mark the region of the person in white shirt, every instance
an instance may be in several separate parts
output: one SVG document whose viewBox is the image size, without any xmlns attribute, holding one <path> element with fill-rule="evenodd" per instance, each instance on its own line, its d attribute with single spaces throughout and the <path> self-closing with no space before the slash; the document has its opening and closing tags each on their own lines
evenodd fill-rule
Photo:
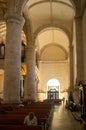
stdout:
<svg viewBox="0 0 86 130">
<path fill-rule="evenodd" d="M 30 125 L 37 125 L 38 124 L 37 119 L 37 118 L 33 112 L 30 112 L 29 115 L 26 116 L 24 120 L 24 124 L 29 126 Z"/>
</svg>

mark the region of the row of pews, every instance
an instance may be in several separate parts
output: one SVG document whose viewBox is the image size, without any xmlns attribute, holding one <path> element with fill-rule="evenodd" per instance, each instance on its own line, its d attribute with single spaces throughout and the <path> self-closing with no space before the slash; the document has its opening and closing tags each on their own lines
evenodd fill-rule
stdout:
<svg viewBox="0 0 86 130">
<path fill-rule="evenodd" d="M 52 116 L 53 112 L 53 103 L 49 102 L 36 102 L 29 104 L 22 106 L 24 105 L 12 105 L 4 104 L 0 104 L 0 130 L 6 130 L 10 129 L 15 130 L 13 129 L 18 130 L 28 130 L 26 129 L 31 130 L 46 130 L 49 126 Z M 38 125 L 36 126 L 26 126 L 23 124 L 25 116 L 28 114 L 30 113 L 28 112 L 34 112 L 38 120 Z"/>
<path fill-rule="evenodd" d="M 42 130 L 42 126 L 41 125 L 33 126 L 27 126 L 15 125 L 0 125 L 0 130 Z"/>
</svg>

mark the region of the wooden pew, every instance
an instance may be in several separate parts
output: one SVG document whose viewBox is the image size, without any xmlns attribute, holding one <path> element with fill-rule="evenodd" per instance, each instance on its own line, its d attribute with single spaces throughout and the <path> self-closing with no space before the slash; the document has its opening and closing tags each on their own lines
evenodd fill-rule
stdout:
<svg viewBox="0 0 86 130">
<path fill-rule="evenodd" d="M 35 126 L 30 126 L 18 125 L 0 125 L 0 130 L 42 130 L 42 126 L 39 125 Z"/>
<path fill-rule="evenodd" d="M 7 115 L 1 116 L 0 117 L 0 125 L 23 125 L 24 120 L 25 116 L 26 115 L 20 114 L 21 115 L 16 114 L 18 115 L 14 114 L 12 115 L 8 114 Z M 39 118 L 38 119 L 38 125 L 41 125 L 45 130 L 47 123 L 47 118 L 43 117 Z"/>
<path fill-rule="evenodd" d="M 44 130 L 47 128 L 45 128 L 48 122 L 49 122 L 49 118 L 51 114 L 50 114 L 52 109 L 52 105 L 47 103 L 32 103 L 34 104 L 30 104 L 26 106 L 22 107 L 15 107 L 14 105 L 14 109 L 11 111 L 7 111 L 9 112 L 5 114 L 1 114 L 0 117 L 0 125 L 23 125 L 24 119 L 27 114 L 31 111 L 33 111 L 37 117 L 38 121 L 38 125 L 42 125 L 42 128 L 44 128 Z"/>
<path fill-rule="evenodd" d="M 31 112 L 38 113 L 42 113 L 46 114 L 50 113 L 50 110 L 48 109 L 41 109 L 33 108 L 35 109 L 31 108 L 26 109 L 28 108 L 18 108 L 18 109 L 8 112 L 9 113 L 27 113 Z"/>
<path fill-rule="evenodd" d="M 17 124 L 15 123 L 19 124 L 17 123 L 22 124 L 23 124 L 25 116 L 27 115 L 23 114 L 10 114 L 12 115 L 9 114 L 7 115 L 3 115 L 5 116 L 0 115 L 0 124 Z M 47 117 L 46 117 L 42 115 L 38 116 L 40 117 L 37 116 L 38 122 L 42 123 L 47 121 Z"/>
</svg>

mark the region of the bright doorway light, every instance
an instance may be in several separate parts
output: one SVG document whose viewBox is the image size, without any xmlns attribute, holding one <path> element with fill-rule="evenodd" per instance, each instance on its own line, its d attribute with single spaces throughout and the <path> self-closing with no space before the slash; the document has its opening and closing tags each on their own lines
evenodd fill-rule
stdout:
<svg viewBox="0 0 86 130">
<path fill-rule="evenodd" d="M 56 79 L 53 78 L 51 79 L 47 82 L 47 91 L 51 89 L 55 89 L 60 92 L 60 82 Z"/>
<path fill-rule="evenodd" d="M 51 79 L 47 82 L 47 91 L 51 89 L 55 89 L 59 91 L 60 84 L 58 80 L 53 78 Z"/>
<path fill-rule="evenodd" d="M 51 89 L 54 90 L 58 91 L 60 97 L 60 83 L 57 79 L 53 78 L 49 80 L 48 79 L 47 86 L 47 92 Z M 47 97 L 47 93 L 46 94 L 46 99 Z"/>
<path fill-rule="evenodd" d="M 58 80 L 53 78 L 54 79 L 50 79 L 47 83 L 47 86 L 60 86 L 60 84 Z"/>
</svg>

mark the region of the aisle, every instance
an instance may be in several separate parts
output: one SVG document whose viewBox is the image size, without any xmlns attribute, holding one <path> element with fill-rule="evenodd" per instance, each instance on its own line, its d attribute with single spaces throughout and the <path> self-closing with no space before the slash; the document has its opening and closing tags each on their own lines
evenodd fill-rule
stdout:
<svg viewBox="0 0 86 130">
<path fill-rule="evenodd" d="M 71 112 L 66 109 L 65 108 L 64 104 L 59 104 L 61 105 L 55 105 L 54 110 L 53 117 L 51 123 L 51 128 L 50 126 L 49 130 L 86 130 L 86 128 L 83 124 L 79 124 L 81 123 L 76 120 L 75 119 L 71 113 Z"/>
</svg>

